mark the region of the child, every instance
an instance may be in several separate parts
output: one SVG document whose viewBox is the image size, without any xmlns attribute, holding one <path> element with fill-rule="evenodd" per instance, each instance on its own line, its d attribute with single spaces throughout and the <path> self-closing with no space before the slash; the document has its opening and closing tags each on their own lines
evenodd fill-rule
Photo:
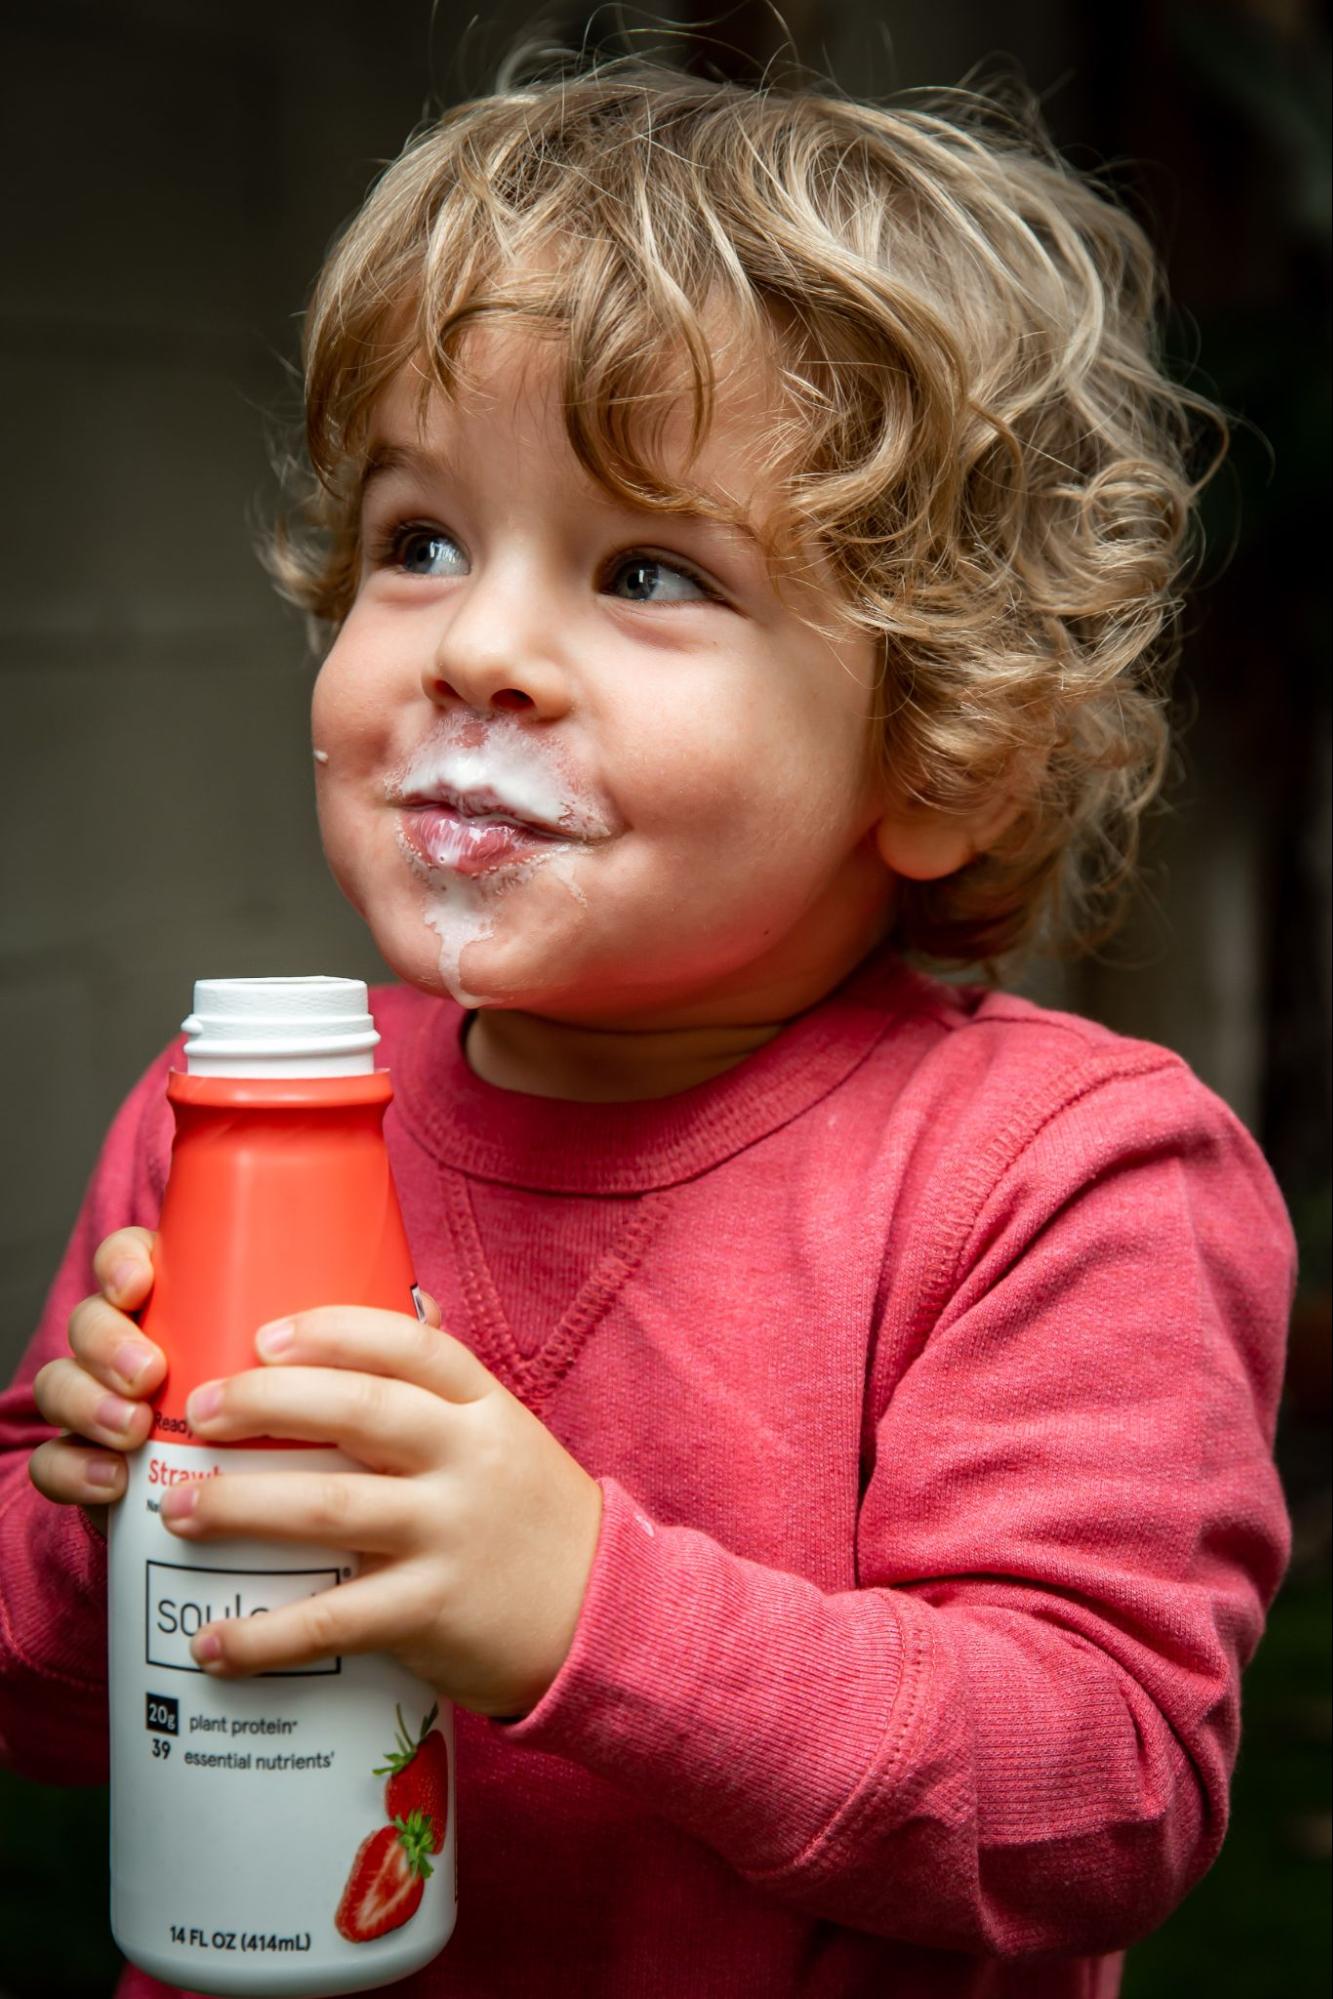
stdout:
<svg viewBox="0 0 1333 1999">
<path fill-rule="evenodd" d="M 1111 1995 L 1125 1945 L 1160 1924 L 1218 1852 L 1238 1731 L 1238 1683 L 1285 1562 L 1285 1520 L 1270 1454 L 1291 1275 L 1291 1236 L 1274 1185 L 1245 1131 L 1172 1054 L 982 987 L 937 984 L 905 960 L 994 961 L 1046 926 L 1073 929 L 1122 865 L 1163 761 L 1160 671 L 1190 504 L 1188 405 L 1152 360 L 1153 263 L 1137 226 L 994 111 L 964 98 L 890 111 L 628 66 L 515 86 L 451 112 L 386 173 L 322 274 L 306 328 L 314 535 L 277 544 L 284 586 L 332 632 L 312 711 L 320 824 L 332 870 L 403 983 L 376 996 L 396 1098 L 387 1129 L 417 1265 L 447 1331 L 335 1303 L 265 1333 L 252 1370 L 195 1397 L 206 1434 L 338 1438 L 366 1476 L 213 1479 L 163 1500 L 177 1534 L 337 1540 L 374 1556 L 368 1575 L 328 1598 L 198 1635 L 208 1670 L 245 1675 L 340 1650 L 387 1649 L 460 1705 L 460 1925 L 414 1991 L 455 1995 Z M 7 1416 L 0 1719 L 16 1767 L 46 1780 L 94 1781 L 105 1767 L 101 1505 L 116 1498 L 164 1362 L 136 1331 L 169 1146 L 166 1051 L 119 1113 Z"/>
</svg>

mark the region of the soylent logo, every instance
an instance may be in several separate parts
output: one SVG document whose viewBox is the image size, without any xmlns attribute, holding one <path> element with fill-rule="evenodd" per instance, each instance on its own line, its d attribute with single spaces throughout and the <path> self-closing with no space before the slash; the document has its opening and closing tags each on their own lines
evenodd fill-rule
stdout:
<svg viewBox="0 0 1333 1999">
<path fill-rule="evenodd" d="M 214 1620 L 258 1615 L 296 1603 L 340 1583 L 338 1568 L 264 1571 L 198 1568 L 149 1560 L 146 1566 L 146 1659 L 149 1664 L 182 1671 L 202 1672 L 190 1653 L 190 1640 L 204 1625 Z M 255 1677 L 291 1677 L 340 1673 L 341 1659 L 334 1657 L 304 1667 Z"/>
</svg>

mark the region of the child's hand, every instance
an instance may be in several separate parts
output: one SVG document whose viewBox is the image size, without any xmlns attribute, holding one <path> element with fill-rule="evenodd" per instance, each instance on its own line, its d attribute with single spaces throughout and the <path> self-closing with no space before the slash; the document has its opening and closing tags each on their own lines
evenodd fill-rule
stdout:
<svg viewBox="0 0 1333 1999">
<path fill-rule="evenodd" d="M 338 1444 L 367 1472 L 252 1471 L 176 1486 L 162 1499 L 161 1516 L 176 1534 L 193 1539 L 244 1537 L 321 1543 L 368 1556 L 358 1579 L 260 1617 L 216 1623 L 199 1632 L 191 1649 L 209 1671 L 230 1675 L 281 1669 L 338 1653 L 387 1651 L 440 1693 L 481 1714 L 512 1716 L 535 1706 L 565 1659 L 575 1628 L 600 1528 L 601 1490 L 552 1435 L 465 1347 L 434 1325 L 366 1308 L 328 1307 L 261 1331 L 257 1350 L 272 1364 L 199 1387 L 187 1405 L 193 1430 L 218 1442 L 267 1435 Z"/>
<path fill-rule="evenodd" d="M 28 1465 L 33 1484 L 51 1501 L 81 1505 L 99 1531 L 104 1531 L 107 1504 L 122 1497 L 128 1477 L 122 1453 L 136 1450 L 147 1438 L 153 1418 L 146 1401 L 162 1383 L 166 1362 L 161 1349 L 145 1338 L 128 1313 L 142 1307 L 153 1285 L 152 1233 L 137 1227 L 117 1231 L 103 1241 L 92 1261 L 100 1292 L 81 1301 L 70 1316 L 68 1334 L 72 1355 L 45 1364 L 34 1379 L 33 1394 L 41 1417 L 67 1434 L 37 1446 Z"/>
</svg>

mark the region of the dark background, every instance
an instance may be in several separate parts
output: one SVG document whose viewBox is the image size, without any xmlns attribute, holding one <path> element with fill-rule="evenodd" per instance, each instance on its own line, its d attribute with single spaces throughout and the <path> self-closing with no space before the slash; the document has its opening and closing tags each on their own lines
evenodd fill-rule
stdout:
<svg viewBox="0 0 1333 1999">
<path fill-rule="evenodd" d="M 0 338 L 6 420 L 0 658 L 4 708 L 3 1092 L 16 1148 L 0 1210 L 0 1361 L 8 1371 L 28 1337 L 110 1112 L 186 1011 L 195 976 L 293 970 L 379 976 L 371 946 L 325 876 L 314 830 L 305 714 L 311 675 L 298 620 L 274 600 L 251 552 L 255 526 L 275 506 L 268 447 L 295 416 L 299 314 L 325 248 L 376 172 L 431 108 L 486 89 L 515 31 L 541 24 L 565 42 L 650 47 L 674 21 L 676 56 L 748 79 L 785 44 L 778 17 L 762 5 L 583 12 L 502 3 L 479 23 L 447 0 L 65 0 L 12 0 L 0 23 L 4 224 Z M 1107 171 L 1165 251 L 1176 307 L 1169 334 L 1174 367 L 1236 415 L 1231 465 L 1207 498 L 1211 556 L 1188 615 L 1177 768 L 1125 929 L 1093 959 L 1031 971 L 1028 990 L 1179 1049 L 1261 1137 L 1296 1218 L 1303 1262 L 1278 1450 L 1296 1523 L 1294 1563 L 1248 1685 L 1233 1827 L 1219 1865 L 1166 1927 L 1129 1957 L 1128 1999 L 1201 1991 L 1278 1999 L 1325 1991 L 1328 1979 L 1330 802 L 1327 563 L 1329 216 L 1328 30 L 1323 9 L 1303 0 L 1140 0 L 1110 8 L 1069 0 L 789 0 L 785 28 L 801 59 L 861 97 L 1017 66 L 1072 160 Z M 108 1994 L 116 1972 L 103 1909 L 105 1793 L 51 1790 L 0 1777 L 0 1999 Z"/>
</svg>

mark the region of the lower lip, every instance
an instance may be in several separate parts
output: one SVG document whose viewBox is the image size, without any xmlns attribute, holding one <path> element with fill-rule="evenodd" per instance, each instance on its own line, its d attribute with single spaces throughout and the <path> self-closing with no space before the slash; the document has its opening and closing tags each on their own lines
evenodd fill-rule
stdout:
<svg viewBox="0 0 1333 1999">
<path fill-rule="evenodd" d="M 562 843 L 533 829 L 510 822 L 465 816 L 442 804 L 406 807 L 401 814 L 402 827 L 409 849 L 430 868 L 471 877 L 531 859 Z"/>
</svg>

